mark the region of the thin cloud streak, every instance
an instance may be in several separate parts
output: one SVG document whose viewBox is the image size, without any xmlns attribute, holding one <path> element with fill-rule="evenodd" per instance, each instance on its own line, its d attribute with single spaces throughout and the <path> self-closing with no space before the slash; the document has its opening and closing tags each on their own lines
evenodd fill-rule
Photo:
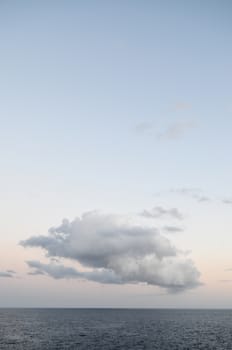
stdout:
<svg viewBox="0 0 232 350">
<path fill-rule="evenodd" d="M 134 131 L 138 134 L 146 134 L 152 131 L 154 131 L 154 135 L 155 135 L 157 139 L 164 140 L 174 140 L 178 139 L 182 137 L 188 132 L 193 129 L 196 128 L 196 124 L 193 121 L 189 120 L 184 120 L 180 121 L 176 121 L 172 123 L 167 126 L 162 130 L 157 130 L 157 129 L 152 122 L 144 121 L 143 121 L 139 123 L 134 127 Z"/>
<path fill-rule="evenodd" d="M 196 201 L 200 203 L 207 202 L 212 202 L 212 198 L 204 194 L 202 190 L 197 188 L 179 188 L 175 189 L 171 189 L 170 191 L 171 193 L 175 193 L 181 195 L 190 197 L 196 200 Z"/>
<path fill-rule="evenodd" d="M 5 271 L 0 271 L 0 278 L 13 278 L 16 272 L 12 270 L 9 270 Z"/>
<path fill-rule="evenodd" d="M 173 208 L 167 209 L 160 206 L 155 206 L 157 207 L 154 207 L 150 210 L 146 210 L 142 211 L 139 215 L 144 217 L 147 218 L 156 218 L 154 219 L 161 218 L 172 218 L 180 220 L 184 219 L 182 214 L 177 208 Z"/>
<path fill-rule="evenodd" d="M 232 205 L 232 199 L 228 199 L 224 198 L 226 199 L 222 199 L 222 203 L 229 205 Z"/>
<path fill-rule="evenodd" d="M 178 102 L 180 103 L 176 103 L 175 107 L 174 105 L 174 110 L 177 111 L 183 111 L 190 110 L 192 107 L 192 105 L 188 103 L 184 102 Z"/>
<path fill-rule="evenodd" d="M 153 126 L 153 124 L 149 122 L 143 121 L 145 122 L 138 123 L 135 127 L 135 131 L 139 134 L 144 134 L 152 130 Z"/>
<path fill-rule="evenodd" d="M 202 190 L 198 188 L 175 188 L 177 189 L 173 189 L 169 190 L 169 192 L 174 193 L 185 196 L 188 196 L 196 200 L 197 202 L 202 203 L 208 203 L 217 201 L 223 204 L 228 205 L 232 205 L 232 198 L 230 197 L 218 198 L 211 196 L 211 197 L 207 195 L 204 194 L 203 190 Z"/>
<path fill-rule="evenodd" d="M 180 138 L 186 134 L 187 132 L 196 127 L 196 124 L 192 121 L 177 121 L 170 125 L 165 129 L 161 132 L 157 134 L 157 137 L 160 139 L 175 140 Z"/>
<path fill-rule="evenodd" d="M 165 226 L 161 229 L 164 231 L 168 233 L 177 233 L 185 231 L 181 228 L 176 226 Z"/>
</svg>

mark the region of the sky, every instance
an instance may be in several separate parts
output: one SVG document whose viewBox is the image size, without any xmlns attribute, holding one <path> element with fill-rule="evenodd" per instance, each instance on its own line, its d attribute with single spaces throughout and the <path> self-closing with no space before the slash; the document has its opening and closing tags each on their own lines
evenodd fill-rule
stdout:
<svg viewBox="0 0 232 350">
<path fill-rule="evenodd" d="M 230 159 L 232 123 L 232 6 L 229 0 L 186 1 L 182 0 L 132 0 L 29 1 L 1 0 L 0 5 L 0 146 L 0 258 L 0 307 L 109 307 L 232 308 L 232 231 L 232 190 L 231 186 L 232 168 Z"/>
</svg>

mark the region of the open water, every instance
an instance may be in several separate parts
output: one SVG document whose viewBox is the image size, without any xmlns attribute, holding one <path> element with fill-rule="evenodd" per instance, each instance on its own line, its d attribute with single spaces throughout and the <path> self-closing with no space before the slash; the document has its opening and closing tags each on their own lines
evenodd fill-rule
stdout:
<svg viewBox="0 0 232 350">
<path fill-rule="evenodd" d="M 148 310 L 134 309 L 0 309 L 0 349 L 21 350 L 38 349 L 45 350 L 49 349 L 106 350 L 127 349 L 136 350 L 146 349 L 171 350 L 183 349 L 188 350 L 198 349 L 221 350 L 232 349 L 232 310 L 184 310 L 152 309 Z"/>
</svg>

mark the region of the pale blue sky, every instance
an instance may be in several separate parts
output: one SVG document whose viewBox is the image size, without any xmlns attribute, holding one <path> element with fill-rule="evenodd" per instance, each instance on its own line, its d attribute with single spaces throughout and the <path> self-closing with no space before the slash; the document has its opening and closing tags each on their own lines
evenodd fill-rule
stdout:
<svg viewBox="0 0 232 350">
<path fill-rule="evenodd" d="M 87 210 L 98 209 L 111 212 L 134 213 L 158 204 L 155 194 L 177 188 L 201 188 L 208 196 L 218 199 L 232 196 L 231 182 L 232 170 L 230 151 L 232 147 L 232 85 L 232 6 L 230 1 L 117 1 L 0 1 L 0 69 L 1 73 L 0 96 L 0 114 L 1 208 L 3 215 L 0 231 L 7 232 L 7 238 L 3 237 L 1 241 L 9 241 L 7 248 L 32 234 L 43 234 L 50 226 L 59 224 L 63 217 L 73 218 Z M 178 206 L 183 200 L 169 194 L 167 199 L 158 199 L 170 206 Z M 185 202 L 184 209 L 191 212 L 191 204 Z M 186 240 L 186 250 L 194 248 Z M 207 208 L 206 218 L 212 216 Z"/>
</svg>

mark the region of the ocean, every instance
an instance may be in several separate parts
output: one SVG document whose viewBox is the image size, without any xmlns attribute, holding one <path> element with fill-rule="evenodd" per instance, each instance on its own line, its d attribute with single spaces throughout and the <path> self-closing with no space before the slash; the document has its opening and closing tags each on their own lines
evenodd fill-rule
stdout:
<svg viewBox="0 0 232 350">
<path fill-rule="evenodd" d="M 156 349 L 161 350 L 187 350 L 198 349 L 221 350 L 232 349 L 232 310 L 193 310 L 149 309 L 0 309 L 0 349 L 20 350 L 37 349 L 44 350 L 48 349 L 111 350 L 121 349 L 126 350 Z"/>
</svg>

